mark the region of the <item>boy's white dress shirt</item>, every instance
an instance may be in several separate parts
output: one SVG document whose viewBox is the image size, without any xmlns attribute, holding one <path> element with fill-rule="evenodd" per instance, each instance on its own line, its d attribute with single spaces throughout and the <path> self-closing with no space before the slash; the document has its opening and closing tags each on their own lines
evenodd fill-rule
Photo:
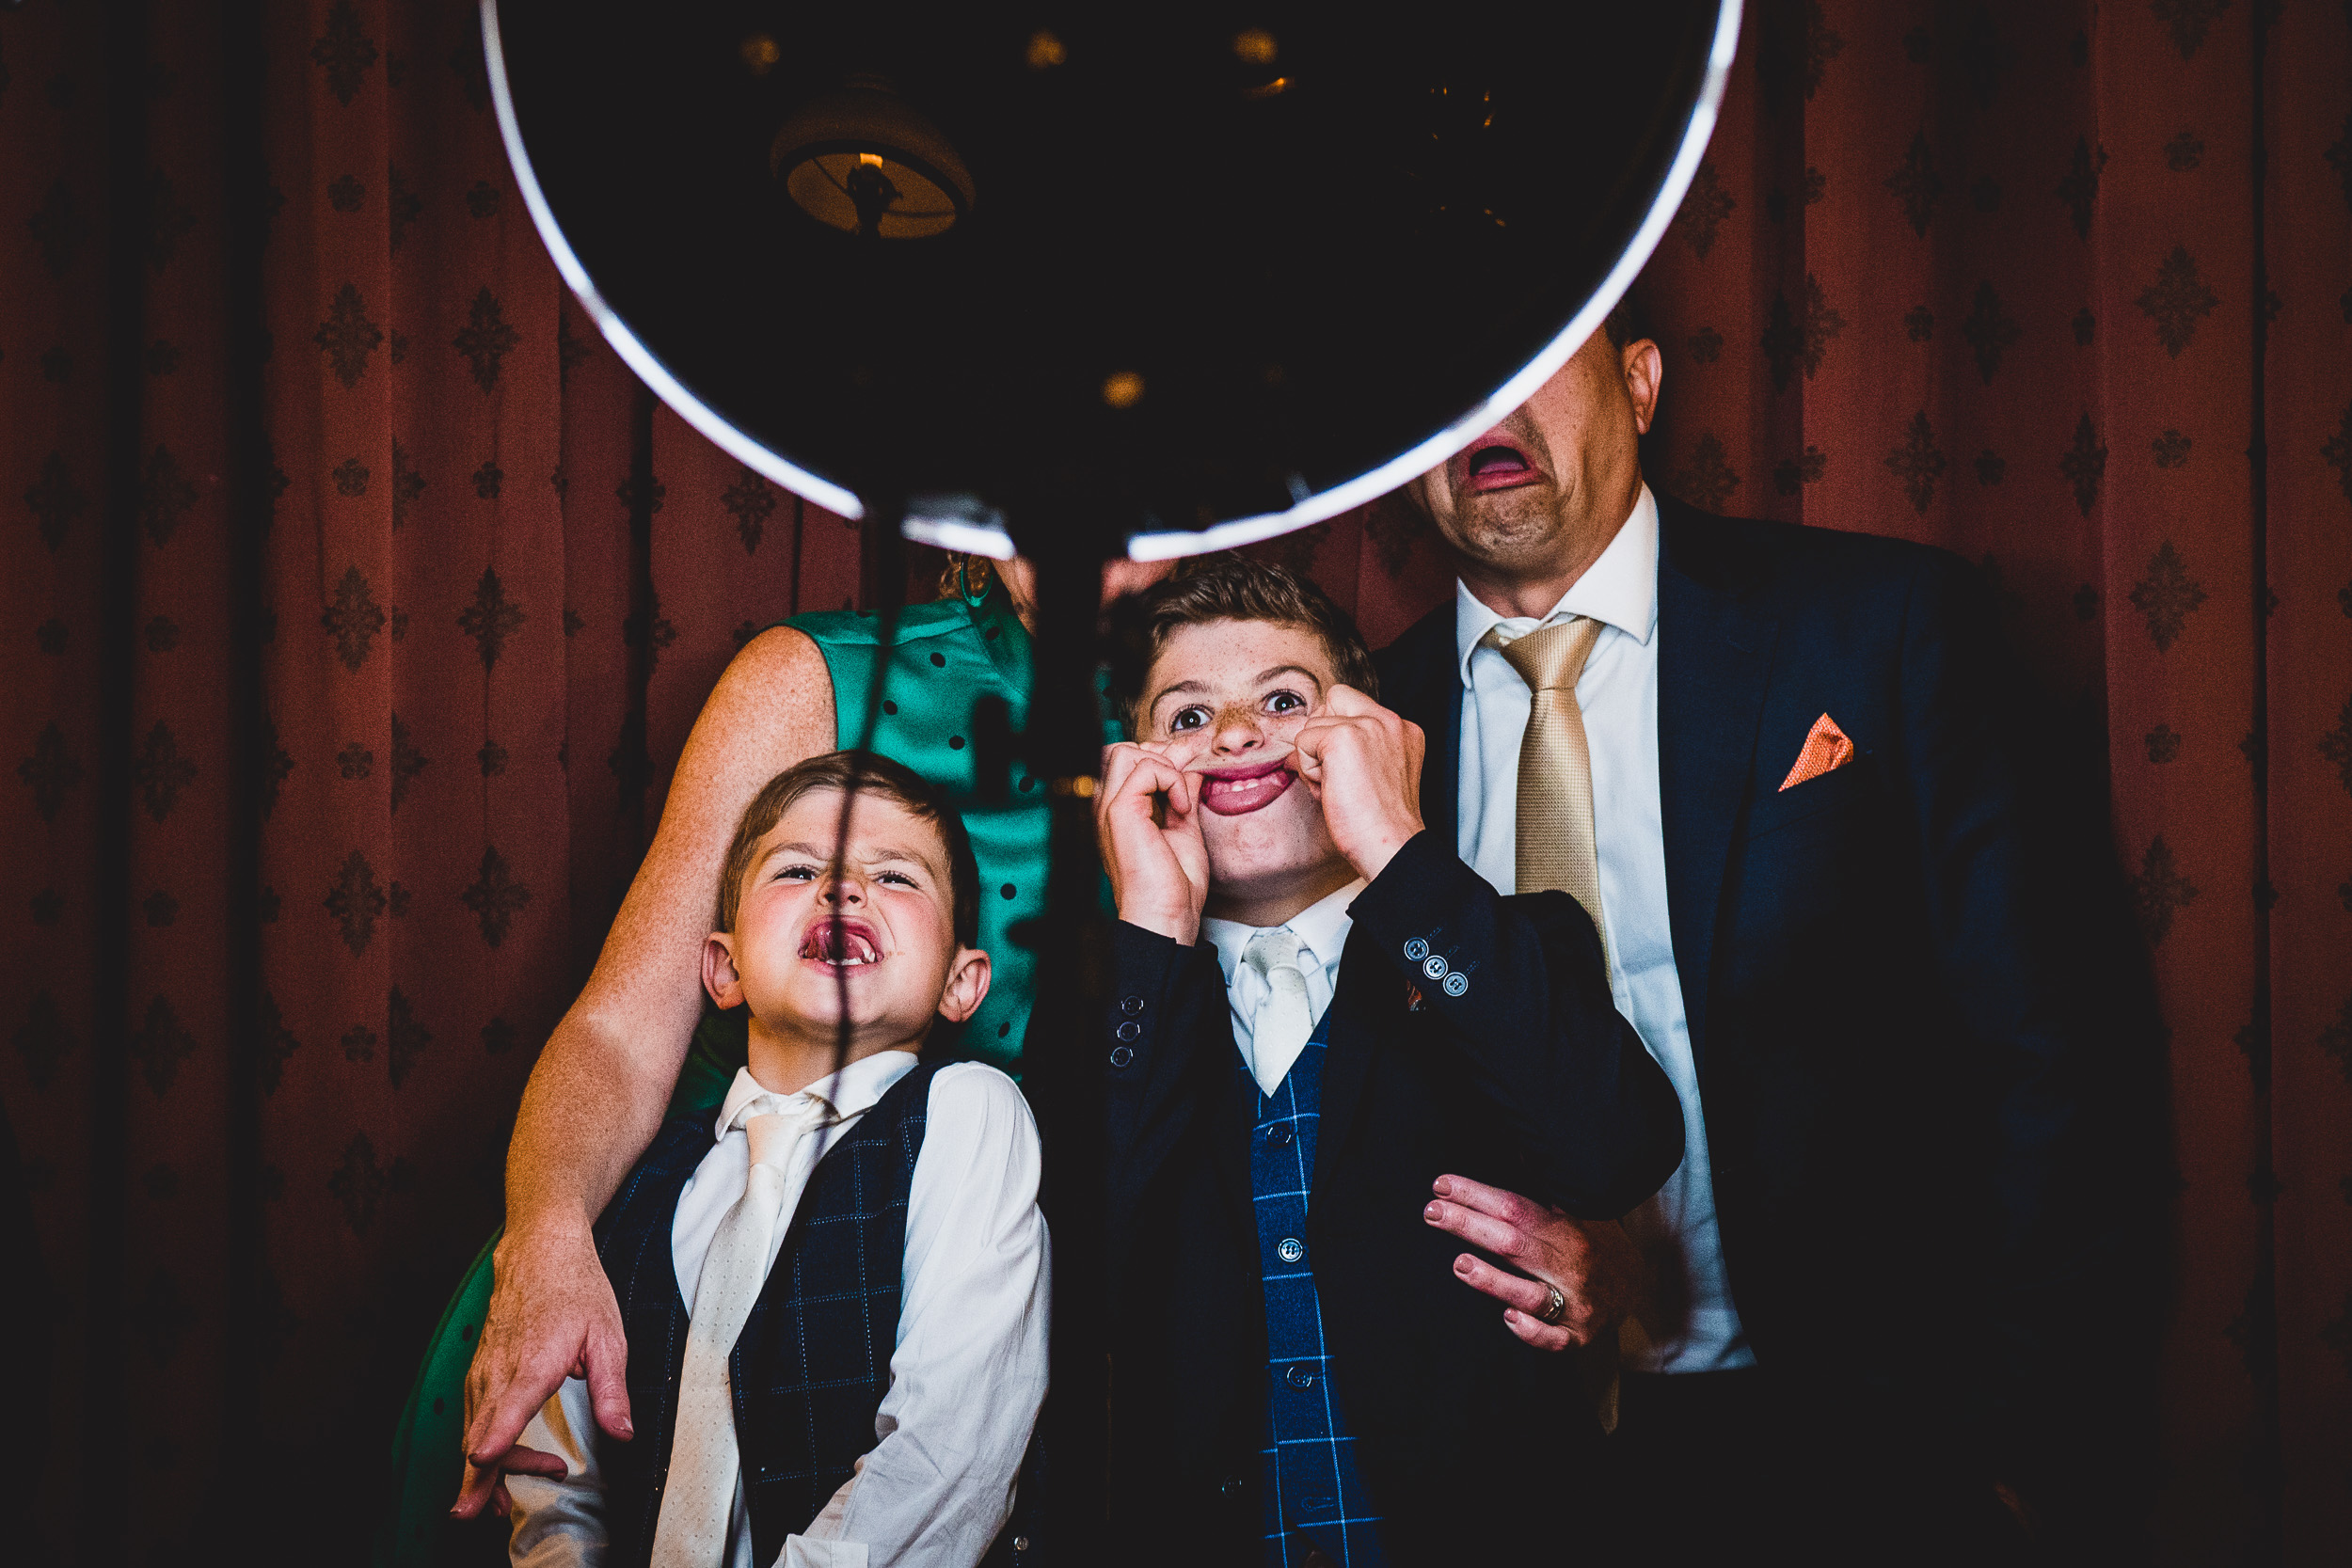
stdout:
<svg viewBox="0 0 2352 1568">
<path fill-rule="evenodd" d="M 889 1386 L 875 1418 L 878 1442 L 804 1532 L 787 1538 L 780 1568 L 971 1568 L 986 1552 L 1010 1513 L 1014 1484 L 1047 1384 L 1048 1236 L 1038 1204 L 1039 1142 L 1028 1105 L 1009 1077 L 981 1063 L 956 1063 L 940 1069 L 930 1085 L 926 1132 L 911 1180 L 898 1327 Z M 526 1428 L 521 1443 L 565 1458 L 567 1479 L 508 1478 L 515 1507 L 511 1559 L 523 1568 L 592 1568 L 605 1554 L 600 1433 L 584 1381 L 569 1379 Z M 727 1212 L 745 1195 L 750 1172 L 744 1112 L 771 1093 L 740 1069 L 715 1121 L 716 1141 L 683 1188 L 673 1222 L 673 1259 L 681 1296 L 691 1318 L 706 1256 Z M 822 1137 L 804 1138 L 787 1173 L 787 1208 L 771 1232 L 771 1269 L 820 1146 L 829 1151 L 918 1061 L 910 1052 L 883 1051 L 784 1101 L 787 1115 L 820 1098 L 834 1108 Z M 748 1509 L 738 1480 L 726 1568 L 756 1568 Z"/>
<path fill-rule="evenodd" d="M 1310 1033 L 1330 1005 L 1352 919 L 1349 907 L 1369 884 L 1360 877 L 1315 903 L 1280 927 L 1258 927 L 1229 920 L 1203 917 L 1200 930 L 1216 947 L 1227 985 L 1235 1040 L 1244 1062 L 1269 1095 L 1302 1052 L 1307 1037 L 1279 1044 L 1279 1059 L 1262 1063 L 1255 1036 L 1259 1015 L 1269 996 L 1266 979 L 1244 960 L 1251 941 L 1263 931 L 1288 928 L 1300 939 L 1299 965 L 1308 994 Z"/>
</svg>

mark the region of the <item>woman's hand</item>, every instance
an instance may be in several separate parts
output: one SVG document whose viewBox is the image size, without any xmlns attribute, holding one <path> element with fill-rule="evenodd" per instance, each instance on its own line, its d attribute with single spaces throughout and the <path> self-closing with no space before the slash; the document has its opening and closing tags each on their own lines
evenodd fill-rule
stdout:
<svg viewBox="0 0 2352 1568">
<path fill-rule="evenodd" d="M 1194 758 L 1175 743 L 1121 743 L 1108 749 L 1096 812 L 1098 841 L 1120 918 L 1189 946 L 1195 944 L 1209 881 L 1208 859 L 1198 815 L 1200 776 L 1185 769 Z"/>
<path fill-rule="evenodd" d="M 588 1382 L 598 1424 L 610 1437 L 625 1441 L 633 1435 L 625 1377 L 627 1344 L 612 1286 L 588 1234 L 549 1231 L 534 1238 L 510 1232 L 498 1245 L 495 1292 L 466 1382 L 468 1421 L 463 1484 L 451 1513 L 457 1518 L 474 1517 L 486 1505 L 501 1515 L 512 1513 L 503 1477 L 513 1473 L 563 1478 L 566 1469 L 562 1458 L 519 1445 L 523 1429 L 569 1375 Z"/>
</svg>

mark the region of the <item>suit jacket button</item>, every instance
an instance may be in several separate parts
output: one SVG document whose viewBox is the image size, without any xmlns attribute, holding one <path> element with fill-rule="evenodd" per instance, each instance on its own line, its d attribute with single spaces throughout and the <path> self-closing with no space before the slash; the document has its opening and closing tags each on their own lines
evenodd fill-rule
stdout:
<svg viewBox="0 0 2352 1568">
<path fill-rule="evenodd" d="M 1450 972 L 1447 961 L 1442 956 L 1431 955 L 1422 963 L 1422 972 L 1431 980 L 1440 980 Z"/>
<path fill-rule="evenodd" d="M 1218 1490 L 1221 1495 L 1231 1497 L 1239 1495 L 1243 1489 L 1244 1483 L 1242 1478 L 1237 1475 L 1229 1475 L 1219 1482 Z"/>
<path fill-rule="evenodd" d="M 1144 999 L 1136 995 L 1131 995 L 1122 999 L 1120 1005 L 1122 1012 L 1131 1015 L 1136 1014 L 1143 1010 L 1145 1006 Z"/>
<path fill-rule="evenodd" d="M 1469 988 L 1469 978 L 1466 974 L 1458 971 L 1446 974 L 1441 988 L 1448 996 L 1458 997 L 1465 993 Z"/>
<path fill-rule="evenodd" d="M 1408 961 L 1419 963 L 1429 955 L 1428 943 L 1423 939 L 1416 938 L 1406 942 L 1403 951 Z"/>
<path fill-rule="evenodd" d="M 1134 1061 L 1135 1053 L 1131 1048 L 1123 1044 L 1115 1048 L 1109 1054 L 1110 1064 L 1115 1068 L 1124 1069 Z"/>
</svg>

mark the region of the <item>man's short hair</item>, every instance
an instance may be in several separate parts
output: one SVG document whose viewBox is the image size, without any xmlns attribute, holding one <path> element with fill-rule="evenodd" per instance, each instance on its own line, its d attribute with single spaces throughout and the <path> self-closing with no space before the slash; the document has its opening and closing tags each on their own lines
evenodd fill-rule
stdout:
<svg viewBox="0 0 2352 1568">
<path fill-rule="evenodd" d="M 753 869 L 757 846 L 799 799 L 818 790 L 855 791 L 893 802 L 936 828 L 943 842 L 950 870 L 953 930 L 960 945 L 977 945 L 980 879 L 964 824 L 941 789 L 904 765 L 868 751 L 842 750 L 813 756 L 779 773 L 763 787 L 744 812 L 728 850 L 720 889 L 717 929 L 733 932 L 739 911 L 742 880 Z"/>
<path fill-rule="evenodd" d="M 1184 626 L 1223 620 L 1267 622 L 1302 627 L 1313 633 L 1321 642 L 1340 681 L 1377 698 L 1377 677 L 1370 652 L 1351 617 L 1309 578 L 1282 566 L 1222 552 L 1195 559 L 1141 595 L 1140 613 L 1151 660 L 1156 659 L 1175 632 Z M 1133 725 L 1144 717 L 1136 710 L 1144 694 L 1138 690 L 1121 692 Z"/>
<path fill-rule="evenodd" d="M 1653 337 L 1647 316 L 1632 289 L 1629 289 L 1604 320 L 1603 331 L 1611 347 L 1622 351 L 1629 343 Z"/>
</svg>

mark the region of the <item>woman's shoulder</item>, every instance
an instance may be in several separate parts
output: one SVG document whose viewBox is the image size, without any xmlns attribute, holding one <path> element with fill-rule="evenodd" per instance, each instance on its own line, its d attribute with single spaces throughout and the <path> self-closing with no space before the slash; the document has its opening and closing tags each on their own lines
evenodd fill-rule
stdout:
<svg viewBox="0 0 2352 1568">
<path fill-rule="evenodd" d="M 875 611 L 846 609 L 840 610 L 803 612 L 774 624 L 798 630 L 821 646 L 875 646 L 882 641 L 882 618 Z M 974 618 L 961 598 L 949 598 L 903 607 L 893 630 L 893 642 L 898 645 L 942 637 L 978 636 Z"/>
</svg>

